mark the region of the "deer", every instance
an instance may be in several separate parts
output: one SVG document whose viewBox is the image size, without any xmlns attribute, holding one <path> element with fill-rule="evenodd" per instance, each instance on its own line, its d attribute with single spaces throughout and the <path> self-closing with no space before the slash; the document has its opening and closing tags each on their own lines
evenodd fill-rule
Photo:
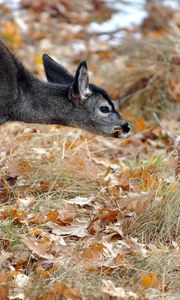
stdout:
<svg viewBox="0 0 180 300">
<path fill-rule="evenodd" d="M 120 115 L 116 110 L 110 98 L 105 90 L 93 84 L 89 83 L 89 78 L 87 64 L 85 60 L 80 61 L 74 76 L 65 68 L 51 58 L 48 54 L 43 54 L 42 58 L 47 81 L 42 80 L 30 73 L 16 57 L 6 46 L 1 40 L 0 42 L 0 125 L 8 121 L 18 121 L 27 123 L 48 124 L 56 124 L 84 129 L 95 134 L 119 138 L 124 137 L 130 130 L 130 126 Z"/>
</svg>

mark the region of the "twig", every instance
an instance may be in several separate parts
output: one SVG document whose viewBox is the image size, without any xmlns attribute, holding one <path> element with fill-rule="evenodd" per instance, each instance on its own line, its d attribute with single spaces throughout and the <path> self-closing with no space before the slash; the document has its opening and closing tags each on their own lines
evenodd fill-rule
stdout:
<svg viewBox="0 0 180 300">
<path fill-rule="evenodd" d="M 176 142 L 176 138 L 172 136 L 170 132 L 166 129 L 159 119 L 156 113 L 154 112 L 153 111 L 153 115 L 155 119 L 158 124 L 165 132 L 168 138 L 175 144 Z"/>
</svg>

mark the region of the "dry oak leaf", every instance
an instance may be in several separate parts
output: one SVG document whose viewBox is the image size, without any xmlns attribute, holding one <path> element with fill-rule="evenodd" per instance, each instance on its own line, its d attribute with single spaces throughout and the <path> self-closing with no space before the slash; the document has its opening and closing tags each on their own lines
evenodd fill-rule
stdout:
<svg viewBox="0 0 180 300">
<path fill-rule="evenodd" d="M 87 235 L 87 224 L 82 222 L 77 222 L 73 224 L 65 226 L 60 226 L 57 224 L 52 222 L 48 222 L 47 224 L 46 222 L 46 226 L 52 229 L 52 233 L 57 234 L 55 235 L 72 236 L 83 237 Z"/>
<path fill-rule="evenodd" d="M 87 197 L 84 197 L 78 196 L 74 198 L 67 201 L 68 203 L 72 204 L 76 204 L 80 206 L 90 205 L 90 206 L 94 205 L 91 203 L 94 202 L 95 198 L 92 194 L 91 196 Z"/>
<path fill-rule="evenodd" d="M 21 160 L 16 160 L 12 162 L 7 166 L 10 174 L 12 177 L 21 176 L 25 178 L 30 178 L 32 174 L 33 170 L 33 168 L 30 162 L 30 161 L 23 159 L 19 159 Z"/>
<path fill-rule="evenodd" d="M 47 217 L 49 220 L 50 221 L 55 223 L 61 226 L 66 226 L 71 224 L 74 219 L 75 215 L 75 213 L 72 213 L 66 210 L 65 210 L 61 212 L 56 209 L 56 210 L 49 211 Z"/>
<path fill-rule="evenodd" d="M 7 260 L 8 262 L 8 259 L 12 257 L 12 253 L 8 252 L 7 252 L 2 249 L 0 253 L 0 269 L 3 263 L 4 264 Z"/>
<path fill-rule="evenodd" d="M 98 259 L 99 261 L 99 259 L 102 254 L 105 247 L 102 243 L 98 242 L 93 242 L 93 244 L 88 247 L 84 249 L 83 250 L 83 256 L 92 263 L 92 262 L 96 262 L 96 264 Z"/>
<path fill-rule="evenodd" d="M 105 268 L 109 270 L 114 269 L 122 265 L 126 264 L 125 256 L 131 252 L 130 246 L 124 243 L 123 245 L 119 243 L 119 241 L 112 242 L 110 243 L 106 241 L 102 242 L 94 241 L 93 243 L 84 249 L 83 250 L 82 254 L 83 256 L 86 260 L 86 264 L 90 270 L 96 270 L 100 268 Z"/>
<path fill-rule="evenodd" d="M 41 212 L 37 212 L 39 213 L 29 214 L 27 220 L 29 225 L 35 224 L 37 225 L 41 225 L 46 223 L 47 222 L 48 222 L 47 216 L 46 216 Z"/>
<path fill-rule="evenodd" d="M 9 218 L 9 217 L 13 219 L 13 223 L 18 224 L 23 223 L 27 215 L 27 212 L 23 211 L 21 211 L 21 210 L 18 206 L 14 207 L 12 206 L 8 206 L 10 207 L 6 207 L 0 211 L 0 219 L 4 219 Z"/>
<path fill-rule="evenodd" d="M 147 208 L 149 203 L 153 200 L 155 196 L 155 192 L 153 191 L 147 192 L 143 192 L 143 191 L 139 193 L 130 192 L 126 195 L 125 196 L 121 196 L 120 199 L 121 207 L 125 208 L 129 210 L 134 211 L 137 215 L 141 215 L 145 212 Z"/>
<path fill-rule="evenodd" d="M 49 300 L 56 299 L 73 300 L 81 300 L 82 298 L 80 291 L 81 290 L 77 287 L 72 288 L 65 284 L 58 282 L 56 282 L 52 287 L 46 294 L 36 300 Z"/>
<path fill-rule="evenodd" d="M 7 23 L 1 24 L 1 29 L 3 37 L 10 42 L 11 46 L 13 46 L 19 48 L 21 46 L 22 42 L 22 41 L 21 37 L 20 32 L 16 23 L 14 22 L 9 22 Z"/>
<path fill-rule="evenodd" d="M 174 101 L 180 102 L 180 75 L 176 75 L 174 76 L 170 79 L 170 80 L 169 84 L 167 88 L 168 92 Z"/>
<path fill-rule="evenodd" d="M 48 252 L 52 247 L 53 242 L 47 237 L 46 236 L 42 236 L 42 239 L 39 239 L 39 240 L 32 236 L 24 236 L 26 235 L 22 236 L 22 242 L 34 253 L 40 257 L 44 258 L 45 259 L 51 259 L 55 257 L 53 255 L 48 253 Z"/>
<path fill-rule="evenodd" d="M 151 273 L 147 275 L 143 275 L 141 279 L 141 283 L 142 285 L 145 289 L 154 288 L 158 288 L 160 285 L 160 281 L 157 277 L 157 273 L 155 272 L 151 272 Z"/>
<path fill-rule="evenodd" d="M 9 298 L 10 280 L 9 282 L 10 279 L 8 275 L 8 273 L 6 269 L 2 269 L 0 273 L 0 299 L 3 300 L 8 300 Z"/>
<path fill-rule="evenodd" d="M 129 241 L 129 245 L 131 246 L 132 251 L 132 255 L 136 256 L 147 257 L 148 253 L 147 255 L 148 252 L 146 248 L 146 245 L 138 242 L 137 239 L 138 238 L 133 238 L 131 237 Z"/>
<path fill-rule="evenodd" d="M 48 267 L 48 264 L 46 268 L 42 266 L 41 265 L 37 266 L 36 271 L 37 275 L 42 278 L 43 276 L 43 278 L 47 278 L 51 276 L 53 272 L 54 273 L 59 267 L 58 264 L 53 264 L 53 265 L 51 263 L 50 267 Z"/>
<path fill-rule="evenodd" d="M 121 251 L 120 246 L 119 249 L 117 244 L 117 247 L 109 243 L 105 243 L 96 242 L 91 245 L 87 248 L 83 249 L 83 250 L 82 254 L 86 261 L 86 265 L 90 271 L 105 268 L 109 270 L 117 268 L 121 265 L 123 265 L 126 263 L 124 250 Z"/>
<path fill-rule="evenodd" d="M 119 210 L 111 210 L 103 208 L 104 209 L 100 209 L 100 213 L 91 221 L 88 227 L 88 231 L 90 234 L 94 234 L 103 230 L 106 226 L 110 224 L 115 223 L 119 220 L 118 219 L 122 218 L 122 215 Z"/>
<path fill-rule="evenodd" d="M 105 182 L 109 183 L 108 184 L 108 189 L 112 189 L 114 187 L 120 188 L 125 191 L 129 191 L 130 185 L 130 172 L 127 170 L 124 171 L 118 174 L 109 172 L 107 174 L 104 178 Z"/>
<path fill-rule="evenodd" d="M 117 297 L 117 299 L 130 299 L 132 300 L 139 299 L 138 295 L 135 293 L 131 291 L 126 292 L 124 288 L 122 287 L 115 287 L 114 283 L 110 280 L 107 280 L 103 279 L 102 282 L 104 286 L 102 289 L 102 291 L 112 297 Z"/>
</svg>

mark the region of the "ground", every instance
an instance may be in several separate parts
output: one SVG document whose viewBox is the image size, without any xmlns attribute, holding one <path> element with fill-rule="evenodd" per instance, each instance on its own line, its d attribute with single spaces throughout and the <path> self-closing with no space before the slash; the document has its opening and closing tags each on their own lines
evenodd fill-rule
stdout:
<svg viewBox="0 0 180 300">
<path fill-rule="evenodd" d="M 87 58 L 91 81 L 106 88 L 124 118 L 131 123 L 132 131 L 127 139 L 116 139 L 96 136 L 80 130 L 60 126 L 14 123 L 6 123 L 0 127 L 0 289 L 1 299 L 28 299 L 33 300 L 60 299 L 180 299 L 179 267 L 180 263 L 180 196 L 179 175 L 180 171 L 179 120 L 180 92 L 179 17 L 177 12 L 158 4 L 148 7 L 148 15 L 140 25 L 133 28 L 124 28 L 125 38 L 113 44 L 114 32 L 108 33 L 109 40 L 101 40 L 101 33 L 90 33 L 87 28 L 92 21 L 102 22 L 110 17 L 114 12 L 98 1 L 81 2 L 83 13 L 73 1 L 28 1 L 22 0 L 20 9 L 15 14 L 5 6 L 0 7 L 2 17 L 0 21 L 1 37 L 29 70 L 41 78 L 45 78 L 41 57 L 42 53 L 47 52 L 73 72 L 81 58 Z"/>
</svg>

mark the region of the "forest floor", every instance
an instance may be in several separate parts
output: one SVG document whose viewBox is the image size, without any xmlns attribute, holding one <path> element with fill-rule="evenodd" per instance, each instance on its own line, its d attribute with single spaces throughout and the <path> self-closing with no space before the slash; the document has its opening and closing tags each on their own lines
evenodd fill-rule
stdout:
<svg viewBox="0 0 180 300">
<path fill-rule="evenodd" d="M 116 139 L 93 135 L 81 130 L 60 126 L 14 123 L 8 123 L 0 126 L 0 300 L 13 299 L 45 300 L 60 299 L 140 299 L 147 300 L 161 299 L 176 300 L 180 299 L 180 283 L 179 279 L 180 265 L 180 146 L 180 13 L 160 4 L 155 4 L 147 10 L 147 16 L 140 25 L 102 33 L 89 31 L 89 27 L 92 22 L 102 22 L 110 18 L 115 13 L 100 1 L 76 1 L 82 5 L 73 6 L 73 1 L 33 1 L 23 0 L 19 9 L 13 12 L 4 5 L 0 5 L 0 36 L 30 71 L 41 78 L 45 79 L 41 56 L 46 52 L 73 72 L 82 58 L 87 59 L 92 82 L 105 88 L 111 96 L 117 108 L 133 128 L 127 139 Z"/>
</svg>

